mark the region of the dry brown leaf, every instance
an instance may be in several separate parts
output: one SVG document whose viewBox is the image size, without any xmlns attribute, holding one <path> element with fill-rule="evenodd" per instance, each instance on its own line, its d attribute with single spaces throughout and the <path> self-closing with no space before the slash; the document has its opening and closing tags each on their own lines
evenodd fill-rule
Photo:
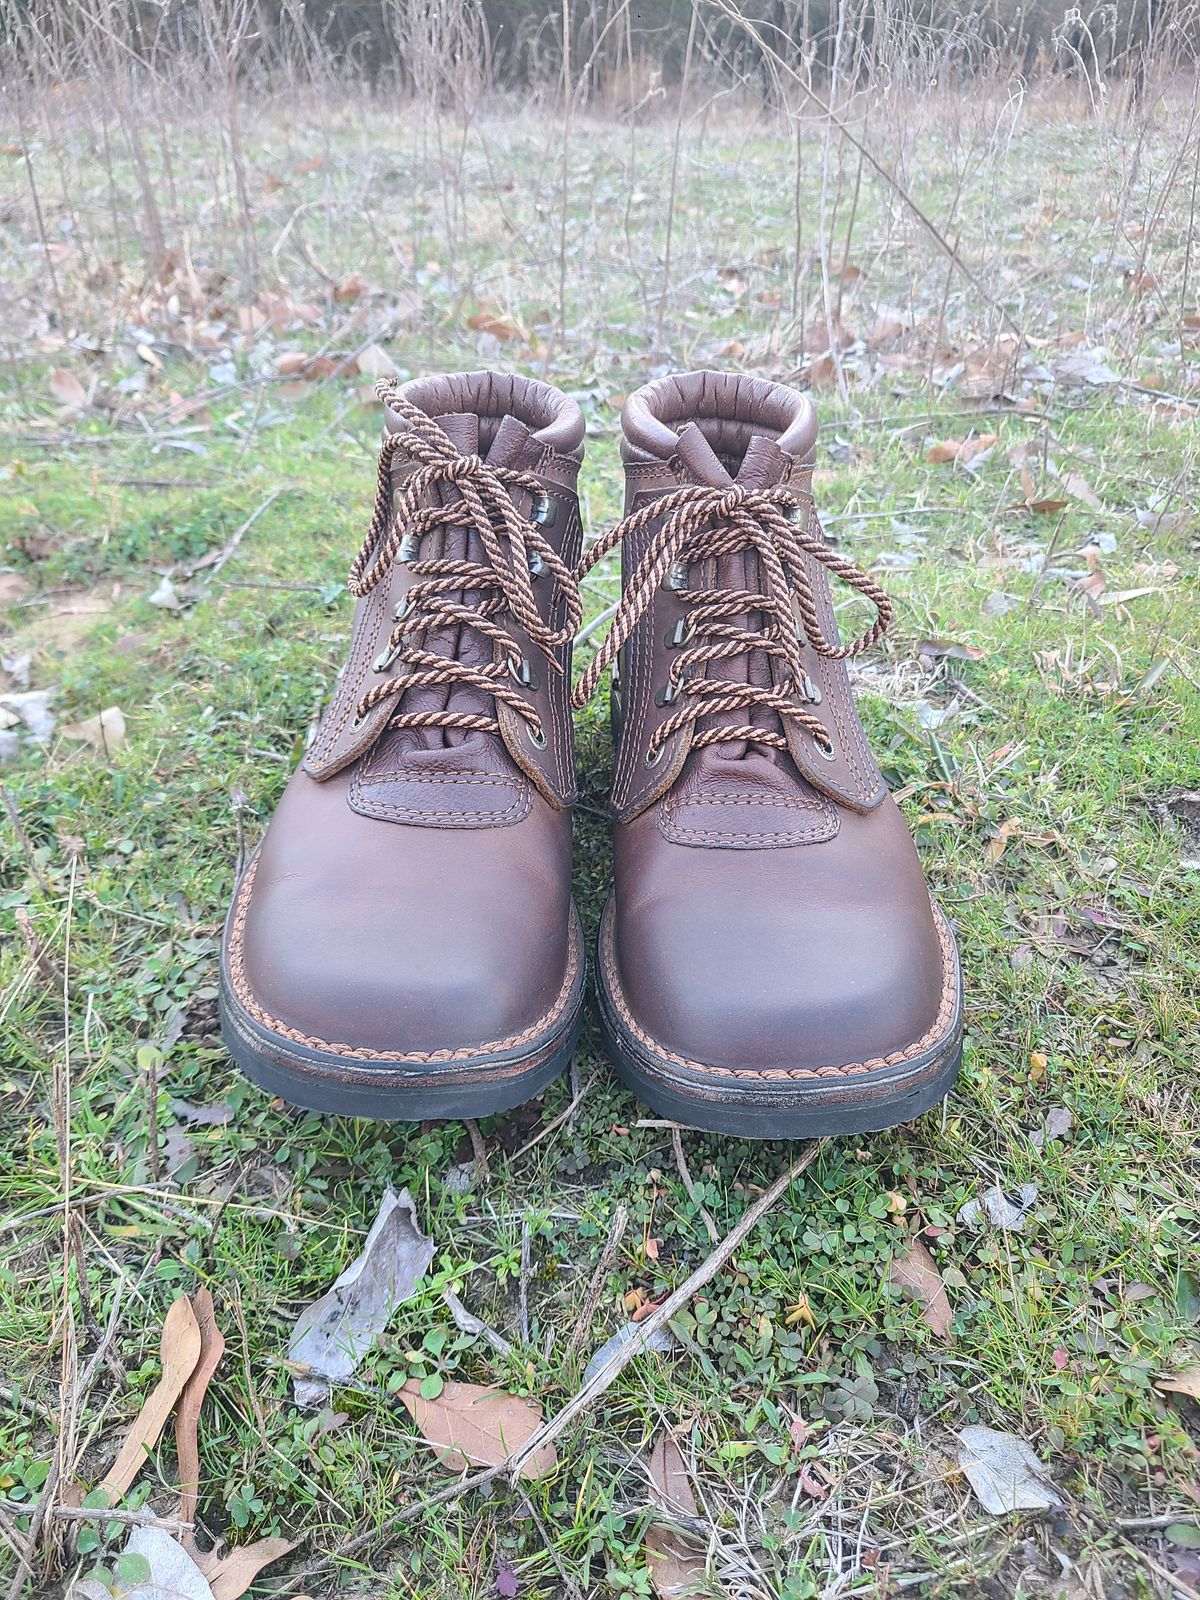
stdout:
<svg viewBox="0 0 1200 1600">
<path fill-rule="evenodd" d="M 927 461 L 932 464 L 948 464 L 956 460 L 963 445 L 962 439 L 951 439 L 934 443 L 927 452 L 926 457 Z"/>
<path fill-rule="evenodd" d="M 1084 477 L 1076 471 L 1067 471 L 1060 474 L 1060 480 L 1069 497 L 1088 505 L 1091 509 L 1102 510 L 1104 505 Z"/>
<path fill-rule="evenodd" d="M 236 1600 L 245 1593 L 260 1572 L 295 1548 L 302 1541 L 275 1536 L 264 1538 L 231 1550 L 218 1562 L 212 1563 L 211 1556 L 198 1562 L 212 1590 L 213 1600 Z"/>
<path fill-rule="evenodd" d="M 942 1280 L 930 1252 L 920 1240 L 913 1240 L 906 1255 L 894 1258 L 890 1270 L 890 1279 L 893 1285 L 899 1287 L 921 1306 L 921 1317 L 934 1334 L 941 1338 L 949 1337 L 952 1321 L 952 1309 Z"/>
<path fill-rule="evenodd" d="M 994 433 L 977 435 L 964 443 L 958 454 L 958 461 L 965 464 L 970 462 L 995 446 L 998 436 Z"/>
<path fill-rule="evenodd" d="M 64 406 L 77 409 L 85 408 L 88 402 L 87 393 L 79 379 L 69 369 L 59 368 L 50 373 L 49 388 L 55 399 Z"/>
<path fill-rule="evenodd" d="M 88 744 L 96 756 L 111 756 L 126 743 L 126 721 L 123 713 L 118 707 L 112 706 L 104 709 L 95 716 L 78 722 L 64 725 L 61 730 L 64 736 Z"/>
<path fill-rule="evenodd" d="M 334 299 L 339 302 L 344 302 L 356 299 L 366 292 L 368 285 L 365 279 L 356 272 L 352 272 L 340 281 L 334 289 Z"/>
<path fill-rule="evenodd" d="M 1065 499 L 1045 498 L 1027 500 L 1025 509 L 1036 515 L 1052 515 L 1060 513 L 1068 508 L 1069 501 Z"/>
<path fill-rule="evenodd" d="M 703 1553 L 672 1530 L 652 1522 L 646 1533 L 644 1543 L 647 1565 L 655 1593 L 664 1600 L 696 1593 L 705 1580 L 706 1562 Z M 685 1462 L 677 1444 L 669 1434 L 661 1433 L 653 1445 L 648 1465 L 655 1503 L 664 1511 L 677 1517 L 698 1518 L 699 1511 Z"/>
<path fill-rule="evenodd" d="M 32 586 L 28 580 L 18 573 L 12 571 L 0 573 L 0 606 L 7 606 L 24 597 L 30 590 Z"/>
<path fill-rule="evenodd" d="M 1162 1391 L 1182 1394 L 1196 1401 L 1200 1401 L 1200 1366 L 1182 1370 L 1176 1374 L 1163 1374 L 1153 1380 L 1155 1387 Z"/>
<path fill-rule="evenodd" d="M 488 1387 L 463 1383 L 447 1382 L 437 1398 L 425 1399 L 416 1380 L 409 1380 L 398 1394 L 426 1441 L 433 1446 L 441 1464 L 451 1471 L 461 1472 L 468 1463 L 478 1466 L 499 1466 L 530 1440 L 544 1421 L 541 1407 L 534 1402 Z M 552 1442 L 539 1449 L 521 1467 L 521 1477 L 536 1478 L 553 1469 L 558 1459 Z"/>
<path fill-rule="evenodd" d="M 1107 576 L 1099 561 L 1099 548 L 1090 544 L 1085 546 L 1083 552 L 1087 561 L 1088 575 L 1071 583 L 1071 591 L 1084 596 L 1092 602 L 1098 601 L 1107 587 Z"/>
<path fill-rule="evenodd" d="M 179 1521 L 186 1523 L 194 1522 L 198 1501 L 200 1466 L 198 1443 L 198 1420 L 204 1396 L 225 1348 L 224 1338 L 216 1324 L 211 1293 L 203 1288 L 192 1297 L 191 1302 L 201 1336 L 201 1353 L 185 1387 L 176 1412 L 175 1431 L 180 1493 Z M 194 1535 L 189 1531 L 181 1541 L 194 1556 Z"/>
<path fill-rule="evenodd" d="M 202 1335 L 196 1316 L 186 1295 L 180 1295 L 169 1308 L 162 1329 L 160 1351 L 163 1375 L 146 1401 L 123 1443 L 115 1461 L 98 1488 L 109 1496 L 109 1504 L 115 1504 L 127 1491 L 146 1462 L 148 1452 L 158 1441 L 170 1413 L 199 1360 L 202 1346 Z"/>
<path fill-rule="evenodd" d="M 356 359 L 359 373 L 365 377 L 379 379 L 397 377 L 397 369 L 393 361 L 383 348 L 376 344 L 371 344 L 359 352 Z"/>
<path fill-rule="evenodd" d="M 492 311 L 481 311 L 468 318 L 468 326 L 475 331 L 490 334 L 502 341 L 521 340 L 524 336 L 523 331 L 513 318 Z"/>
</svg>

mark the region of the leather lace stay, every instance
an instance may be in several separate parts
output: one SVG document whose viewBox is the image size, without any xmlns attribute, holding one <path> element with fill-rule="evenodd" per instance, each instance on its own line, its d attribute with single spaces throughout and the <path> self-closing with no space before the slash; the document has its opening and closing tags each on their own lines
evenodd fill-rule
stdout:
<svg viewBox="0 0 1200 1600">
<path fill-rule="evenodd" d="M 655 730 L 646 753 L 647 765 L 656 762 L 668 740 L 703 717 L 733 717 L 735 721 L 693 731 L 692 748 L 738 740 L 787 751 L 784 733 L 750 721 L 757 707 L 807 731 L 826 756 L 833 750 L 824 722 L 801 704 L 820 699 L 806 674 L 800 652 L 805 640 L 819 656 L 843 661 L 871 647 L 894 619 L 891 600 L 869 575 L 828 547 L 808 526 L 808 504 L 782 485 L 756 491 L 736 484 L 723 488 L 687 486 L 656 499 L 617 523 L 584 557 L 577 574 L 581 580 L 610 550 L 651 523 L 662 521 L 624 590 L 606 639 L 575 688 L 574 703 L 578 709 L 589 701 L 602 675 L 648 611 L 658 588 L 666 578 L 679 592 L 687 614 L 660 704 L 680 704 Z M 809 556 L 872 602 L 877 615 L 870 629 L 846 645 L 828 638 L 819 617 L 805 558 Z M 744 552 L 756 555 L 760 589 L 685 587 L 687 566 Z M 773 686 L 701 676 L 709 664 L 760 651 L 773 659 Z M 798 629 L 792 609 L 793 597 L 802 623 Z M 744 625 L 757 614 L 759 627 Z"/>
<path fill-rule="evenodd" d="M 386 436 L 379 455 L 376 499 L 371 526 L 349 572 L 348 587 L 360 599 L 384 581 L 396 560 L 406 562 L 414 579 L 397 611 L 388 644 L 373 668 L 382 673 L 398 662 L 403 669 L 362 696 L 356 709 L 356 723 L 387 699 L 397 703 L 392 728 L 439 728 L 500 733 L 497 717 L 447 708 L 419 711 L 403 711 L 401 699 L 412 688 L 452 685 L 472 689 L 509 706 L 525 722 L 530 739 L 540 748 L 547 737 L 540 718 L 518 686 L 530 680 L 530 668 L 501 618 L 512 617 L 557 673 L 564 670 L 555 652 L 574 636 L 582 614 L 576 579 L 535 523 L 519 515 L 510 492 L 521 488 L 537 499 L 545 495 L 541 482 L 533 473 L 489 465 L 479 454 L 463 455 L 434 419 L 399 395 L 391 379 L 376 384 L 376 395 L 409 426 Z M 422 647 L 427 632 L 454 627 L 470 628 L 499 647 L 495 660 L 480 665 Z M 421 540 L 436 529 L 461 528 L 478 537 L 486 562 L 420 555 Z M 549 574 L 566 605 L 562 627 L 553 630 L 539 612 L 533 585 L 540 572 Z M 397 450 L 420 463 L 393 504 L 392 459 Z M 455 488 L 460 498 L 449 504 L 422 505 L 430 489 Z"/>
</svg>

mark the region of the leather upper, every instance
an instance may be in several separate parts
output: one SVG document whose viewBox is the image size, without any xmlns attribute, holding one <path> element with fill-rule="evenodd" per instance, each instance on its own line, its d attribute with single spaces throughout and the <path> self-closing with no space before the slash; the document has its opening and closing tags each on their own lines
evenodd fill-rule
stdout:
<svg viewBox="0 0 1200 1600">
<path fill-rule="evenodd" d="M 654 733 L 679 706 L 659 704 L 693 590 L 757 591 L 756 556 L 724 555 L 686 572 L 686 586 L 663 583 L 622 650 L 614 698 L 615 879 L 611 934 L 614 982 L 632 1030 L 675 1061 L 716 1067 L 746 1076 L 853 1069 L 920 1045 L 945 1011 L 950 976 L 943 925 L 936 919 L 913 843 L 866 744 L 843 663 L 803 647 L 805 668 L 819 699 L 804 699 L 804 710 L 827 728 L 832 758 L 809 733 L 755 706 L 751 715 L 787 738 L 783 749 L 746 739 L 720 740 L 718 727 L 746 721 L 746 712 L 697 719 L 712 741 L 696 748 L 693 727 L 672 734 L 648 766 Z M 627 515 L 687 484 L 789 485 L 817 528 L 810 492 L 816 419 L 803 395 L 761 381 L 700 372 L 657 382 L 629 397 L 624 410 Z M 751 651 L 708 663 L 707 674 L 786 689 L 773 656 Z M 822 564 L 809 558 L 807 568 L 826 637 L 838 638 L 829 587 Z M 621 552 L 626 583 L 659 525 L 652 520 Z"/>
<path fill-rule="evenodd" d="M 478 533 L 433 519 L 417 550 L 402 551 L 357 604 L 347 662 L 300 771 L 294 775 L 238 892 L 227 935 L 228 966 L 236 999 L 258 1023 L 314 1049 L 366 1057 L 453 1059 L 456 1053 L 511 1049 L 561 1020 L 564 986 L 578 985 L 581 956 L 573 930 L 570 888 L 574 756 L 569 708 L 570 644 L 544 657 L 512 615 L 500 609 L 490 618 L 504 645 L 464 621 L 423 631 L 416 643 L 435 661 L 470 662 L 480 669 L 472 682 L 421 683 L 362 712 L 364 695 L 412 671 L 403 648 L 384 666 L 397 615 L 426 563 L 456 563 L 473 572 L 484 558 Z M 437 423 L 458 454 L 531 479 L 510 494 L 521 519 L 531 519 L 569 568 L 578 560 L 581 534 L 575 484 L 582 452 L 583 422 L 576 404 L 546 385 L 509 375 L 469 373 L 406 384 L 398 393 Z M 531 574 L 537 614 L 557 628 L 565 602 L 549 572 Z M 393 505 L 420 465 L 403 439 L 386 453 Z M 478 687 L 485 670 L 493 670 L 544 729 L 544 744 L 531 741 L 532 722 Z M 454 508 L 461 493 L 455 483 L 436 482 L 420 500 L 423 507 Z M 500 669 L 511 650 L 532 668 L 528 684 L 513 680 Z M 480 595 L 470 590 L 448 594 L 458 618 L 469 616 Z M 406 424 L 388 411 L 388 429 L 403 434 Z M 452 725 L 491 720 L 494 731 Z"/>
</svg>

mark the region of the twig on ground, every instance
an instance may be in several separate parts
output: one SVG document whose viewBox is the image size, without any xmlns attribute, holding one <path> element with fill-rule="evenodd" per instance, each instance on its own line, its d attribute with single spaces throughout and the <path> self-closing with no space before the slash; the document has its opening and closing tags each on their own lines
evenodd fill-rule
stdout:
<svg viewBox="0 0 1200 1600">
<path fill-rule="evenodd" d="M 511 1164 L 527 1154 L 565 1122 L 571 1122 L 592 1081 L 591 1074 L 578 1087 L 572 1086 L 575 1090 L 571 1103 L 536 1135 L 509 1158 Z"/>
<path fill-rule="evenodd" d="M 447 1288 L 443 1292 L 443 1298 L 456 1325 L 460 1330 L 483 1338 L 502 1356 L 510 1356 L 513 1347 L 504 1337 L 472 1313 L 452 1290 Z"/>
<path fill-rule="evenodd" d="M 699 1198 L 686 1159 L 682 1144 L 681 1127 L 675 1123 L 672 1127 L 672 1137 L 675 1159 L 681 1180 L 690 1199 L 697 1210 L 713 1244 L 717 1246 L 720 1237 L 715 1222 Z"/>
<path fill-rule="evenodd" d="M 473 1119 L 464 1119 L 467 1132 L 470 1139 L 477 1176 L 482 1183 L 489 1183 L 491 1175 L 486 1146 L 477 1122 Z"/>
<path fill-rule="evenodd" d="M 17 806 L 6 784 L 0 784 L 0 794 L 17 838 L 32 874 L 47 897 L 52 897 L 53 892 L 36 859 L 30 839 L 25 829 Z"/>
<path fill-rule="evenodd" d="M 280 486 L 272 491 L 240 526 L 221 549 L 214 554 L 210 553 L 193 562 L 184 565 L 180 570 L 183 575 L 189 577 L 201 571 L 207 572 L 210 579 L 218 574 L 231 557 L 235 554 L 244 536 L 254 524 L 284 493 L 289 492 L 289 486 Z"/>
<path fill-rule="evenodd" d="M 522 1219 L 519 1290 L 519 1307 L 520 1329 L 522 1341 L 527 1344 L 530 1338 L 528 1291 L 531 1268 L 531 1240 L 528 1220 Z"/>
<path fill-rule="evenodd" d="M 574 1352 L 591 1331 L 599 1301 L 628 1224 L 628 1208 L 621 1202 L 616 1208 L 605 1248 L 598 1263 L 582 1305 L 572 1334 L 567 1346 L 568 1353 Z"/>
<path fill-rule="evenodd" d="M 635 1331 L 610 1359 L 559 1411 L 532 1434 L 525 1444 L 499 1464 L 477 1471 L 403 1509 L 382 1525 L 355 1536 L 300 1573 L 285 1586 L 291 1591 L 318 1572 L 327 1570 L 438 1506 L 458 1499 L 476 1489 L 485 1488 L 502 1477 L 515 1484 L 525 1462 L 546 1446 L 554 1442 L 578 1416 L 590 1408 L 633 1360 L 643 1353 L 648 1341 L 689 1303 L 696 1293 L 716 1276 L 749 1234 L 829 1142 L 824 1138 L 814 1141 L 744 1214 L 723 1240 L 687 1278 L 661 1304 L 653 1314 L 635 1326 Z"/>
</svg>

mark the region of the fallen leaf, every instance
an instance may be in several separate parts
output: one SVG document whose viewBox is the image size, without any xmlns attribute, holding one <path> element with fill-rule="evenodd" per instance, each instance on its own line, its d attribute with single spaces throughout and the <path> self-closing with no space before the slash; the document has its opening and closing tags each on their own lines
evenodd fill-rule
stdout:
<svg viewBox="0 0 1200 1600">
<path fill-rule="evenodd" d="M 126 743 L 126 723 L 124 715 L 118 707 L 113 706 L 104 709 L 95 716 L 75 723 L 63 725 L 61 731 L 65 737 L 88 743 L 96 757 L 110 757 Z"/>
<path fill-rule="evenodd" d="M 645 1534 L 644 1546 L 648 1568 L 655 1593 L 664 1600 L 696 1593 L 705 1578 L 706 1562 L 703 1552 L 673 1529 L 652 1521 Z M 673 1437 L 664 1431 L 656 1439 L 649 1458 L 648 1467 L 654 1503 L 669 1516 L 698 1519 L 699 1511 L 684 1459 Z"/>
<path fill-rule="evenodd" d="M 435 1397 L 423 1397 L 419 1380 L 409 1379 L 398 1394 L 425 1440 L 434 1447 L 439 1462 L 450 1471 L 461 1472 L 467 1464 L 484 1467 L 501 1465 L 532 1438 L 543 1423 L 543 1410 L 537 1403 L 492 1388 L 467 1383 L 447 1382 Z M 521 1465 L 520 1476 L 535 1478 L 552 1470 L 558 1461 L 552 1442 L 540 1448 Z"/>
<path fill-rule="evenodd" d="M 1165 1374 L 1153 1379 L 1154 1386 L 1161 1391 L 1181 1394 L 1200 1402 L 1200 1366 L 1182 1370 L 1176 1374 Z"/>
<path fill-rule="evenodd" d="M 1034 1184 L 1021 1185 L 1015 1190 L 1006 1190 L 997 1184 L 984 1191 L 980 1197 L 969 1200 L 960 1209 L 956 1217 L 959 1223 L 968 1226 L 978 1226 L 985 1220 L 1003 1231 L 1023 1231 L 1025 1217 L 1038 1198 L 1038 1187 Z"/>
<path fill-rule="evenodd" d="M 58 368 L 51 373 L 49 383 L 50 390 L 55 399 L 63 406 L 75 409 L 84 409 L 88 402 L 87 392 L 78 378 L 67 368 Z"/>
<path fill-rule="evenodd" d="M 967 465 L 994 447 L 997 441 L 997 434 L 982 434 L 966 439 L 952 439 L 936 442 L 927 450 L 926 459 L 932 464 L 954 464 Z"/>
<path fill-rule="evenodd" d="M 0 606 L 7 606 L 22 598 L 31 590 L 32 586 L 28 580 L 19 573 L 12 571 L 0 572 Z"/>
<path fill-rule="evenodd" d="M 1093 602 L 1099 600 L 1107 587 L 1107 577 L 1099 561 L 1099 550 L 1097 546 L 1090 544 L 1083 549 L 1089 571 L 1085 577 L 1073 580 L 1069 586 L 1071 592 L 1081 594 Z"/>
<path fill-rule="evenodd" d="M 599 1347 L 588 1363 L 583 1376 L 584 1387 L 590 1383 L 639 1331 L 637 1324 L 632 1322 L 623 1326 Z M 674 1348 L 674 1342 L 666 1330 L 660 1329 L 650 1335 L 646 1343 L 646 1349 L 661 1354 L 670 1353 Z"/>
<path fill-rule="evenodd" d="M 397 1306 L 411 1296 L 437 1251 L 434 1242 L 420 1231 L 413 1200 L 406 1188 L 398 1193 L 388 1188 L 360 1255 L 342 1272 L 329 1291 L 300 1315 L 289 1343 L 287 1359 L 304 1373 L 295 1379 L 295 1403 L 308 1408 L 327 1401 L 332 1384 L 349 1378 L 390 1320 Z"/>
<path fill-rule="evenodd" d="M 214 1600 L 237 1600 L 251 1585 L 259 1573 L 295 1548 L 303 1541 L 274 1535 L 232 1549 L 216 1564 L 203 1567 Z"/>
<path fill-rule="evenodd" d="M 198 1442 L 198 1420 L 204 1397 L 225 1348 L 224 1338 L 216 1324 L 211 1292 L 201 1288 L 190 1300 L 201 1338 L 200 1355 L 181 1395 L 176 1412 L 175 1432 L 180 1494 L 179 1520 L 183 1522 L 194 1522 L 197 1508 L 200 1476 L 200 1462 Z M 194 1536 L 189 1533 L 183 1543 L 194 1551 Z"/>
<path fill-rule="evenodd" d="M 202 1344 L 201 1331 L 191 1304 L 186 1295 L 179 1295 L 171 1305 L 164 1320 L 160 1344 L 161 1375 L 158 1383 L 143 1405 L 123 1443 L 116 1459 L 98 1488 L 108 1495 L 110 1506 L 126 1493 L 146 1461 L 148 1452 L 158 1441 L 170 1413 L 200 1359 Z M 158 1530 L 135 1529 L 135 1533 L 154 1532 Z"/>
<path fill-rule="evenodd" d="M 352 272 L 340 281 L 334 289 L 334 299 L 339 302 L 344 302 L 356 299 L 366 292 L 368 285 L 365 279 L 356 272 Z"/>
<path fill-rule="evenodd" d="M 1050 1141 L 1064 1138 L 1072 1127 L 1073 1117 L 1069 1109 L 1062 1107 L 1056 1107 L 1047 1112 L 1044 1123 L 1043 1132 L 1045 1140 Z"/>
<path fill-rule="evenodd" d="M 378 344 L 371 344 L 357 354 L 356 360 L 358 372 L 364 376 L 376 379 L 396 377 L 398 370 L 392 360 Z"/>
<path fill-rule="evenodd" d="M 1062 1504 L 1058 1495 L 1045 1480 L 1046 1470 L 1028 1443 L 1021 1437 L 974 1424 L 959 1431 L 963 1447 L 959 1454 L 959 1464 L 984 1509 L 996 1516 L 1023 1509 L 1048 1509 Z"/>
<path fill-rule="evenodd" d="M 1103 503 L 1080 473 L 1069 470 L 1059 474 L 1059 476 L 1064 488 L 1072 499 L 1080 501 L 1093 509 L 1099 510 L 1103 509 Z"/>
<path fill-rule="evenodd" d="M 38 690 L 15 693 L 0 694 L 0 709 L 14 715 L 25 728 L 31 739 L 40 744 L 48 743 L 55 725 L 55 718 L 48 709 L 53 690 Z"/>
<path fill-rule="evenodd" d="M 514 1600 L 519 1593 L 520 1586 L 518 1577 L 514 1569 L 500 1557 L 497 1561 L 494 1582 L 494 1592 L 503 1600 Z"/>
<path fill-rule="evenodd" d="M 163 1530 L 156 1528 L 134 1527 L 117 1564 L 118 1588 L 123 1600 L 214 1600 L 213 1592 L 199 1567 L 182 1545 Z M 143 1576 L 129 1583 L 121 1581 L 121 1560 L 127 1557 L 138 1558 Z M 74 1593 L 87 1594 L 77 1588 Z"/>
<path fill-rule="evenodd" d="M 890 1269 L 890 1281 L 920 1305 L 922 1319 L 935 1335 L 946 1339 L 950 1333 L 953 1315 L 946 1290 L 933 1258 L 925 1245 L 918 1240 L 913 1240 L 906 1255 L 893 1258 Z"/>
<path fill-rule="evenodd" d="M 919 656 L 936 659 L 941 658 L 972 661 L 982 659 L 985 653 L 982 648 L 951 639 L 943 638 L 926 638 L 918 642 L 917 651 Z"/>
<path fill-rule="evenodd" d="M 491 311 L 481 311 L 468 318 L 468 327 L 477 332 L 489 334 L 501 341 L 519 340 L 524 337 L 523 331 L 513 318 Z"/>
<path fill-rule="evenodd" d="M 146 596 L 147 603 L 157 608 L 177 612 L 183 610 L 183 602 L 180 598 L 171 579 L 168 575 L 163 575 L 156 589 Z"/>
</svg>

